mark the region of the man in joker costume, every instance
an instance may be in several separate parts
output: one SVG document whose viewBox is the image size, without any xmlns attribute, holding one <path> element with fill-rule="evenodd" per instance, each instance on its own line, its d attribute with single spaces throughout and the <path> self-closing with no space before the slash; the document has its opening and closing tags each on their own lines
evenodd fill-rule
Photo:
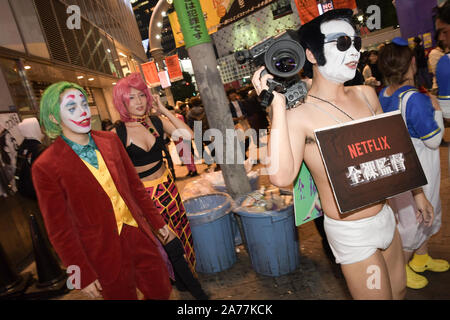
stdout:
<svg viewBox="0 0 450 320">
<path fill-rule="evenodd" d="M 120 141 L 114 133 L 99 131 L 91 131 L 90 119 L 91 115 L 85 91 L 78 85 L 66 82 L 59 82 L 48 87 L 44 93 L 40 105 L 40 118 L 49 137 L 57 139 L 32 165 L 32 174 L 38 200 L 50 241 L 66 267 L 77 266 L 80 271 L 81 289 L 92 298 L 117 299 L 137 299 L 136 287 L 140 290 L 146 299 L 168 299 L 171 292 L 169 273 L 171 267 L 166 255 L 154 233 L 164 242 L 174 238 L 171 232 L 149 198 L 133 166 Z"/>
<path fill-rule="evenodd" d="M 346 214 L 340 214 L 333 195 L 314 135 L 314 130 L 382 113 L 375 90 L 367 86 L 357 86 L 345 87 L 343 83 L 354 78 L 360 54 L 361 40 L 351 24 L 352 10 L 347 9 L 329 11 L 301 27 L 299 31 L 300 42 L 305 50 L 308 64 L 312 65 L 313 76 L 312 86 L 304 103 L 286 111 L 285 96 L 275 92 L 272 104 L 272 132 L 279 133 L 270 137 L 269 148 L 271 162 L 278 163 L 278 171 L 270 176 L 271 183 L 278 186 L 289 186 L 296 177 L 304 160 L 308 167 L 316 184 L 324 213 L 324 226 L 328 240 L 336 260 L 340 264 L 350 292 L 355 299 L 403 299 L 405 292 L 406 280 L 401 241 L 396 225 L 393 211 L 384 201 L 366 206 Z M 268 89 L 267 80 L 271 75 L 261 75 L 263 68 L 259 68 L 254 75 L 252 81 L 258 94 Z M 379 283 L 376 287 L 368 286 L 370 274 L 366 273 L 369 267 L 374 268 L 379 272 Z M 421 191 L 416 193 L 419 208 L 429 213 L 432 209 Z"/>
</svg>

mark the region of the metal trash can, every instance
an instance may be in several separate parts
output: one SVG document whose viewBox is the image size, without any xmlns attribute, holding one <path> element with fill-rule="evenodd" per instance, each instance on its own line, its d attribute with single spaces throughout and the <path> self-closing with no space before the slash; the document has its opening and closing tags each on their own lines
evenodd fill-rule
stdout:
<svg viewBox="0 0 450 320">
<path fill-rule="evenodd" d="M 245 237 L 251 261 L 252 266 L 257 273 L 269 276 L 279 276 L 293 272 L 300 264 L 299 241 L 295 224 L 294 209 L 293 204 L 275 211 L 254 212 L 250 211 L 243 207 L 237 207 L 233 211 L 241 217 Z M 241 197 L 237 202 L 239 206 L 243 201 L 245 197 Z"/>
<path fill-rule="evenodd" d="M 234 236 L 232 228 L 231 212 L 233 201 L 231 197 L 225 193 L 218 192 L 188 199 L 183 202 L 191 228 L 196 258 L 196 271 L 203 273 L 216 273 L 230 268 L 236 261 L 236 256 L 234 242 Z"/>
</svg>

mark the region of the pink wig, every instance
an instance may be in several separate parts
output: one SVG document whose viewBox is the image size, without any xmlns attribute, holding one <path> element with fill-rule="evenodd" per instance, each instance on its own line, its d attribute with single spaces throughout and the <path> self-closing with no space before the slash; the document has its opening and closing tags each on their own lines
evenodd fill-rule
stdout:
<svg viewBox="0 0 450 320">
<path fill-rule="evenodd" d="M 133 121 L 131 117 L 128 110 L 129 100 L 129 95 L 132 88 L 142 91 L 146 96 L 147 100 L 147 104 L 146 113 L 148 113 L 152 106 L 152 101 L 153 99 L 146 84 L 143 79 L 140 73 L 132 73 L 126 77 L 119 80 L 114 87 L 113 92 L 113 102 L 116 108 L 120 115 L 121 120 L 124 122 L 128 122 Z"/>
</svg>

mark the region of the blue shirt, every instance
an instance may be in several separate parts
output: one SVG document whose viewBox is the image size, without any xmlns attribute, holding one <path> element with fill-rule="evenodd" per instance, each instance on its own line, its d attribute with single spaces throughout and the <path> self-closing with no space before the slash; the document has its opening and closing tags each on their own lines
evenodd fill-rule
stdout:
<svg viewBox="0 0 450 320">
<path fill-rule="evenodd" d="M 419 92 L 412 86 L 403 86 L 398 89 L 390 96 L 385 96 L 386 87 L 379 94 L 380 103 L 384 112 L 389 112 L 399 110 L 400 104 L 400 95 L 404 92 L 412 89 L 415 91 L 408 100 L 406 107 L 406 124 L 411 137 L 423 140 L 426 140 L 431 138 L 440 132 L 440 129 L 434 118 L 435 111 L 432 105 L 431 100 L 429 97 Z"/>
<path fill-rule="evenodd" d="M 450 60 L 449 53 L 440 58 L 436 67 L 436 79 L 438 86 L 438 99 L 445 100 L 450 100 Z"/>
<path fill-rule="evenodd" d="M 87 145 L 81 145 L 70 140 L 63 135 L 61 133 L 61 137 L 72 149 L 80 158 L 86 161 L 93 166 L 98 169 L 99 168 L 97 156 L 95 150 L 99 150 L 95 143 L 91 135 L 91 133 L 89 133 L 89 141 Z"/>
</svg>

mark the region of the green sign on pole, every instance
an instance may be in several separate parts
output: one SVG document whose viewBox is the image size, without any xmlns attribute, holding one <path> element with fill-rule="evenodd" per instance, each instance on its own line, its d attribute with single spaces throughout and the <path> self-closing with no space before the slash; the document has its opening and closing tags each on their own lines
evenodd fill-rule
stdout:
<svg viewBox="0 0 450 320">
<path fill-rule="evenodd" d="M 184 38 L 185 44 L 186 49 L 199 44 L 211 42 L 211 40 L 207 30 L 201 6 L 198 0 L 174 0 L 174 5 L 178 18 L 181 28 L 182 33 Z"/>
</svg>

